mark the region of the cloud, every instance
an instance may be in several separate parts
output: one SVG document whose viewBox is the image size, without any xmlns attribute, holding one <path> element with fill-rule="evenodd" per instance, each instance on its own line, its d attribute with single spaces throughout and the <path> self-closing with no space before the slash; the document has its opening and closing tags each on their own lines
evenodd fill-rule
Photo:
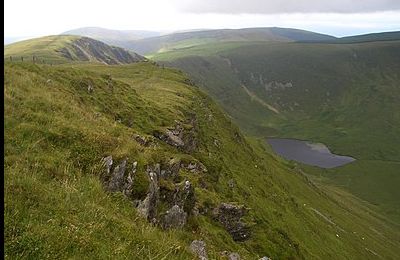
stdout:
<svg viewBox="0 0 400 260">
<path fill-rule="evenodd" d="M 382 11 L 391 11 L 400 10 L 400 0 L 174 0 L 175 4 L 180 11 L 192 13 L 204 13 L 239 14 L 268 14 L 291 13 L 366 13 Z"/>
</svg>

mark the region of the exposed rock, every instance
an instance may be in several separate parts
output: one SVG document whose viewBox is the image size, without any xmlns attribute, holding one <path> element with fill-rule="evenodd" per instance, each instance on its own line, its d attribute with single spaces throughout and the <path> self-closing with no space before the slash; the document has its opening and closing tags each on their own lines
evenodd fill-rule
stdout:
<svg viewBox="0 0 400 260">
<path fill-rule="evenodd" d="M 164 132 L 165 133 L 155 130 L 152 135 L 172 146 L 177 147 L 187 152 L 192 152 L 197 148 L 197 144 L 195 136 L 196 136 L 196 123 L 197 121 L 195 115 L 191 115 L 189 119 L 185 121 L 185 125 L 191 125 L 186 129 L 183 127 L 181 122 L 175 121 L 176 124 L 175 127 L 169 128 Z"/>
<path fill-rule="evenodd" d="M 123 190 L 124 195 L 132 199 L 133 189 L 134 176 L 136 172 L 137 168 L 137 163 L 135 160 L 132 165 L 132 169 L 126 176 L 124 185 Z"/>
<path fill-rule="evenodd" d="M 88 84 L 88 89 L 87 87 L 88 93 L 92 93 L 94 89 L 92 85 L 90 84 Z"/>
<path fill-rule="evenodd" d="M 186 224 L 187 214 L 182 208 L 177 205 L 174 205 L 171 209 L 167 211 L 164 217 L 163 222 L 163 227 L 166 228 L 180 228 L 184 226 Z"/>
<path fill-rule="evenodd" d="M 179 135 L 179 134 L 176 133 L 176 131 L 167 130 L 166 133 L 167 138 L 166 142 L 170 144 L 171 145 L 178 147 L 183 147 L 185 144 Z"/>
<path fill-rule="evenodd" d="M 110 177 L 107 190 L 111 192 L 113 192 L 122 191 L 125 181 L 125 176 L 126 164 L 127 160 L 125 158 L 119 165 L 115 167 L 111 176 Z"/>
<path fill-rule="evenodd" d="M 221 203 L 218 207 L 213 210 L 213 215 L 215 219 L 219 221 L 230 234 L 235 241 L 243 241 L 247 240 L 250 236 L 250 229 L 240 220 L 242 216 L 246 213 L 246 209 L 242 206 L 238 206 L 230 204 L 225 203 Z"/>
<path fill-rule="evenodd" d="M 183 208 L 183 209 L 187 214 L 191 214 L 193 209 L 194 208 L 196 199 L 195 198 L 194 188 L 189 181 L 185 181 L 184 186 L 182 187 L 178 187 L 177 191 L 175 194 L 174 199 L 174 203 L 179 206 Z"/>
<path fill-rule="evenodd" d="M 207 260 L 208 258 L 208 256 L 206 250 L 206 245 L 204 241 L 200 240 L 195 240 L 191 243 L 190 247 L 191 251 L 195 254 L 197 255 L 200 260 Z"/>
<path fill-rule="evenodd" d="M 229 260 L 239 260 L 241 259 L 239 254 L 235 252 L 233 252 L 229 254 L 228 257 Z"/>
<path fill-rule="evenodd" d="M 172 146 L 178 147 L 182 147 L 185 145 L 183 141 L 179 135 L 175 135 L 173 131 L 167 129 L 165 133 L 158 132 L 160 131 L 155 131 L 153 134 L 155 137 L 163 141 Z"/>
<path fill-rule="evenodd" d="M 259 259 L 260 260 L 272 260 L 268 257 L 265 256 Z"/>
<path fill-rule="evenodd" d="M 155 169 L 148 167 L 147 172 L 150 180 L 149 189 L 148 193 L 146 197 L 143 201 L 139 202 L 138 208 L 138 212 L 145 218 L 149 221 L 154 222 L 154 220 L 157 214 L 157 207 L 159 195 L 158 176 L 156 172 L 157 170 L 157 165 Z"/>
<path fill-rule="evenodd" d="M 184 168 L 193 173 L 198 173 L 207 172 L 207 168 L 201 163 L 199 162 L 190 162 L 187 164 L 183 163 L 182 162 L 181 167 Z"/>
<path fill-rule="evenodd" d="M 110 192 L 122 192 L 128 197 L 130 197 L 132 193 L 134 175 L 136 172 L 137 162 L 133 162 L 131 169 L 127 171 L 127 159 L 125 159 L 118 165 L 112 170 L 113 162 L 112 155 L 107 157 L 103 158 L 103 165 L 105 169 L 102 175 L 102 180 L 106 190 Z"/>
<path fill-rule="evenodd" d="M 232 179 L 231 178 L 228 182 L 228 184 L 229 188 L 233 189 L 235 186 L 235 181 Z"/>
<path fill-rule="evenodd" d="M 103 163 L 104 168 L 105 166 L 105 171 L 102 177 L 104 179 L 105 179 L 109 177 L 111 172 L 111 168 L 113 164 L 113 161 L 112 156 L 108 156 L 102 159 Z"/>
<path fill-rule="evenodd" d="M 134 134 L 133 137 L 135 141 L 139 143 L 139 144 L 143 146 L 148 147 L 154 144 L 153 140 L 148 139 L 150 138 L 143 137 L 137 134 Z"/>
</svg>

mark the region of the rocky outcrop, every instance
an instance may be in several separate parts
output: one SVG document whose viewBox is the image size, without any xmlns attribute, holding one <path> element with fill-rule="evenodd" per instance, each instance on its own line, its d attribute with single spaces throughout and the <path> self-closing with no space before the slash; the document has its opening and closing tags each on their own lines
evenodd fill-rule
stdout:
<svg viewBox="0 0 400 260">
<path fill-rule="evenodd" d="M 208 256 L 206 250 L 206 245 L 204 241 L 200 240 L 195 240 L 191 243 L 190 248 L 190 250 L 196 255 L 197 255 L 200 260 L 207 260 L 208 258 Z"/>
<path fill-rule="evenodd" d="M 246 211 L 245 206 L 238 206 L 230 204 L 225 203 L 221 203 L 218 207 L 213 210 L 213 217 L 222 224 L 227 231 L 231 234 L 232 238 L 236 241 L 244 241 L 250 238 L 250 230 L 240 219 L 245 215 Z"/>
<path fill-rule="evenodd" d="M 145 173 L 148 178 L 148 188 L 141 193 L 140 197 L 135 189 L 135 177 L 137 177 L 137 162 L 128 163 L 128 159 L 123 159 L 119 164 L 115 164 L 111 155 L 102 159 L 103 169 L 101 176 L 104 188 L 109 192 L 121 192 L 134 203 L 137 208 L 140 215 L 147 219 L 150 223 L 159 224 L 165 228 L 180 228 L 185 225 L 189 216 L 192 215 L 196 200 L 195 195 L 194 188 L 188 180 L 181 181 L 179 177 L 179 170 L 188 166 L 177 159 L 172 159 L 166 163 L 158 163 L 147 166 Z M 189 163 L 191 170 L 204 170 L 201 163 L 197 162 Z M 162 204 L 170 207 L 166 212 L 159 212 L 158 206 Z M 143 177 L 136 180 L 138 182 L 141 178 L 143 186 Z"/>
<path fill-rule="evenodd" d="M 271 260 L 271 258 L 265 256 L 259 259 L 260 260 Z"/>
</svg>

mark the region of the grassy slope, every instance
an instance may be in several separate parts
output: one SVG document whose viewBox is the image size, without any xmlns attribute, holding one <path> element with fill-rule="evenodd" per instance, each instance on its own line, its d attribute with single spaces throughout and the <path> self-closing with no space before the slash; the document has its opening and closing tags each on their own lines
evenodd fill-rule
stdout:
<svg viewBox="0 0 400 260">
<path fill-rule="evenodd" d="M 188 246 L 193 239 L 205 239 L 211 259 L 219 258 L 219 252 L 225 250 L 239 252 L 245 260 L 267 255 L 273 258 L 318 259 L 362 259 L 375 257 L 375 253 L 387 259 L 395 259 L 400 249 L 399 227 L 389 222 L 369 209 L 366 203 L 342 192 L 334 197 L 316 187 L 297 169 L 269 153 L 259 141 L 234 137 L 238 130 L 219 110 L 213 102 L 195 88 L 185 84 L 185 76 L 171 69 L 162 69 L 149 63 L 141 63 L 125 66 L 79 65 L 48 66 L 6 62 L 5 67 L 5 159 L 5 254 L 7 258 L 31 257 L 42 258 L 48 257 L 77 258 L 189 259 Z M 182 175 L 196 185 L 196 193 L 199 206 L 228 201 L 243 203 L 251 209 L 246 221 L 252 224 L 253 236 L 248 242 L 234 243 L 228 234 L 216 223 L 206 216 L 191 219 L 185 229 L 165 232 L 144 222 L 131 205 L 121 194 L 108 194 L 104 192 L 98 178 L 100 158 L 110 154 L 117 159 L 126 157 L 139 161 L 139 174 L 143 173 L 145 165 L 174 157 L 194 158 L 204 163 L 209 171 L 205 176 Z M 196 114 L 199 126 L 198 139 L 200 146 L 194 154 L 185 154 L 161 142 L 154 148 L 143 148 L 131 139 L 134 132 L 146 136 L 154 130 L 174 125 L 174 120 L 186 118 L 188 112 Z M 230 190 L 227 183 L 231 178 L 236 182 L 235 188 Z M 86 92 L 89 83 L 95 87 L 93 93 Z M 108 75 L 113 78 L 111 90 L 107 83 Z M 218 139 L 221 147 L 214 146 L 214 139 Z M 204 189 L 197 185 L 200 181 L 206 184 Z"/>
<path fill-rule="evenodd" d="M 337 169 L 337 175 L 347 176 L 339 180 L 332 172 L 332 181 L 338 185 L 351 180 L 353 185 L 344 186 L 350 191 L 373 203 L 381 204 L 381 209 L 395 219 L 399 219 L 398 193 L 393 188 L 385 190 L 385 186 L 398 185 L 398 178 L 390 179 L 396 171 L 391 161 L 400 161 L 400 137 L 399 91 L 399 41 L 384 42 L 356 44 L 305 44 L 295 43 L 265 44 L 257 43 L 237 45 L 233 49 L 230 44 L 224 51 L 224 44 L 214 45 L 206 45 L 155 55 L 155 59 L 179 68 L 191 75 L 233 118 L 247 133 L 258 136 L 272 136 L 276 135 L 325 142 L 334 152 L 351 155 L 362 161 L 362 167 L 351 168 L 358 179 L 350 176 L 346 167 Z M 282 112 L 279 116 L 262 106 L 239 87 L 243 84 L 268 103 L 272 105 Z M 284 83 L 291 82 L 295 87 L 265 91 L 265 85 L 272 81 Z M 378 183 L 372 192 L 367 184 L 372 182 Z M 387 162 L 385 166 L 378 169 L 375 165 Z M 385 192 L 386 196 L 372 195 Z"/>
<path fill-rule="evenodd" d="M 78 36 L 47 36 L 32 40 L 27 40 L 19 42 L 5 46 L 4 52 L 4 56 L 7 60 L 11 56 L 13 56 L 14 60 L 20 59 L 20 57 L 24 57 L 26 61 L 28 58 L 31 62 L 33 56 L 39 57 L 47 62 L 60 63 L 65 62 L 68 60 L 55 51 L 67 46 L 80 37 Z"/>
</svg>

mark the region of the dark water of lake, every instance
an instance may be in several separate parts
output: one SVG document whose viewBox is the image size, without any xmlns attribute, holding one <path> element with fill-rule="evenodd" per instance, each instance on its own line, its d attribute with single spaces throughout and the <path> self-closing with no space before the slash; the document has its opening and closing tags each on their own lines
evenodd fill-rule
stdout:
<svg viewBox="0 0 400 260">
<path fill-rule="evenodd" d="M 347 156 L 343 156 L 332 154 L 329 150 L 324 144 L 320 143 L 311 143 L 311 142 L 292 139 L 268 138 L 267 141 L 271 146 L 275 153 L 289 160 L 293 160 L 304 164 L 316 166 L 323 168 L 333 168 L 347 164 L 351 162 L 355 161 L 355 159 L 351 157 Z"/>
</svg>

